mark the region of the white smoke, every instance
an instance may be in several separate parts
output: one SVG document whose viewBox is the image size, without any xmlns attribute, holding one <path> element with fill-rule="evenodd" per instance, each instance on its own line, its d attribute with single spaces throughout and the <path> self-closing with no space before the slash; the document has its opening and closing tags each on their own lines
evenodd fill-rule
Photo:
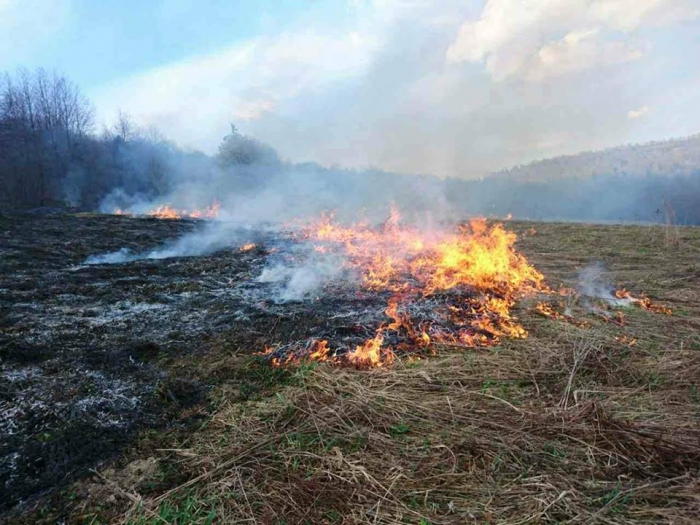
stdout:
<svg viewBox="0 0 700 525">
<path fill-rule="evenodd" d="M 631 298 L 619 298 L 614 295 L 615 288 L 609 278 L 605 267 L 600 261 L 587 266 L 579 272 L 577 290 L 582 296 L 601 300 L 612 306 L 628 306 L 632 304 Z"/>
<path fill-rule="evenodd" d="M 84 264 L 88 265 L 109 264 L 119 264 L 133 261 L 138 259 L 139 257 L 126 248 L 122 248 L 117 251 L 99 255 L 94 255 L 87 258 Z"/>
<path fill-rule="evenodd" d="M 262 271 L 257 281 L 261 283 L 268 283 L 273 285 L 272 295 L 275 302 L 301 301 L 301 300 L 317 298 L 322 291 L 324 286 L 333 281 L 346 280 L 351 279 L 344 267 L 342 259 L 338 256 L 318 257 L 312 256 L 299 263 L 298 258 L 285 264 L 278 262 L 269 263 Z"/>
<path fill-rule="evenodd" d="M 202 228 L 186 234 L 179 238 L 154 249 L 135 253 L 125 247 L 116 251 L 105 254 L 89 256 L 83 264 L 89 265 L 106 264 L 121 264 L 146 259 L 166 259 L 170 258 L 208 255 L 217 251 L 238 246 L 250 240 L 251 235 L 254 235 L 252 227 L 235 223 L 213 221 L 208 223 Z M 261 228 L 256 228 L 255 232 L 260 232 Z"/>
</svg>

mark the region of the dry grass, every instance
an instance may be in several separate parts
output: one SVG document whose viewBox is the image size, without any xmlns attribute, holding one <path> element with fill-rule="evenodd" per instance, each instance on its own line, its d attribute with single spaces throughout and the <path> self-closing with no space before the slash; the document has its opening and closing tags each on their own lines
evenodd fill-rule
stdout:
<svg viewBox="0 0 700 525">
<path fill-rule="evenodd" d="M 455 524 L 460 523 L 697 523 L 700 512 L 700 268 L 700 230 L 679 228 L 677 241 L 669 245 L 664 228 L 538 224 L 536 235 L 524 235 L 520 247 L 553 283 L 573 284 L 577 270 L 592 260 L 604 260 L 615 283 L 667 303 L 676 311 L 671 317 L 634 308 L 622 310 L 623 326 L 589 312 L 580 301 L 568 300 L 574 317 L 588 321 L 585 327 L 539 317 L 527 300 L 517 312 L 531 337 L 482 351 L 436 347 L 437 356 L 412 363 L 402 361 L 388 370 L 359 371 L 323 365 L 306 365 L 280 373 L 239 353 L 219 362 L 217 374 L 232 371 L 211 396 L 218 403 L 206 425 L 182 439 L 173 439 L 153 454 L 157 469 L 126 481 L 124 468 L 105 472 L 86 483 L 70 513 L 71 521 L 141 523 L 258 523 L 262 524 L 373 523 Z M 514 224 L 524 234 L 534 225 Z"/>
<path fill-rule="evenodd" d="M 590 372 L 604 356 L 602 345 L 561 343 L 555 355 L 532 347 L 527 349 L 540 354 L 529 364 L 510 350 L 485 354 L 451 354 L 415 365 L 380 371 L 359 372 L 318 365 L 297 372 L 295 384 L 284 387 L 271 398 L 223 405 L 205 430 L 194 436 L 188 447 L 173 451 L 173 460 L 191 479 L 164 493 L 131 506 L 125 521 L 156 523 L 165 503 L 174 508 L 190 497 L 203 507 L 202 522 L 212 513 L 223 523 L 454 523 L 597 522 L 626 523 L 655 522 L 694 523 L 698 506 L 697 468 L 700 464 L 700 432 L 681 417 L 634 421 L 618 415 L 626 401 L 639 402 L 640 389 L 648 396 L 648 387 L 596 386 L 576 379 L 575 371 Z M 665 409 L 679 397 L 677 387 L 657 395 Z M 568 362 L 569 367 L 550 367 L 558 361 Z"/>
</svg>

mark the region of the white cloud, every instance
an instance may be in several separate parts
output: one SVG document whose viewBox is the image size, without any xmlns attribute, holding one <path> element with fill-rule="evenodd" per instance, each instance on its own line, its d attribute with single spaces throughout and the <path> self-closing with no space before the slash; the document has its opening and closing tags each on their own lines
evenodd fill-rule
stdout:
<svg viewBox="0 0 700 525">
<path fill-rule="evenodd" d="M 637 59 L 643 55 L 643 46 L 637 45 L 630 33 L 644 26 L 661 25 L 693 18 L 698 15 L 698 9 L 690 6 L 696 0 L 533 0 L 526 2 L 522 0 L 487 0 L 478 20 L 469 20 L 463 23 L 455 40 L 446 52 L 447 62 L 484 62 L 488 73 L 496 82 L 515 76 L 533 80 L 543 80 L 549 77 Z"/>
<path fill-rule="evenodd" d="M 691 29 L 700 27 L 698 21 L 678 32 L 675 26 L 647 32 L 644 28 L 667 24 L 693 15 L 679 1 L 665 0 L 490 0 L 485 4 L 460 0 L 351 0 L 350 5 L 333 24 L 323 17 L 308 17 L 282 34 L 256 38 L 203 56 L 190 58 L 133 76 L 90 93 L 104 122 L 120 108 L 184 146 L 213 152 L 231 123 L 277 149 L 284 158 L 355 167 L 377 166 L 388 170 L 477 177 L 491 170 L 544 157 L 612 146 L 657 129 L 674 136 L 686 129 L 697 132 L 696 94 L 689 87 L 683 103 L 659 99 L 696 69 L 693 60 L 700 48 Z M 654 126 L 633 126 L 626 111 L 642 104 L 665 109 L 648 122 Z M 469 68 L 445 61 L 446 52 L 451 61 L 475 63 Z"/>
<path fill-rule="evenodd" d="M 274 110 L 275 106 L 273 102 L 269 100 L 261 99 L 259 100 L 242 101 L 236 109 L 234 114 L 237 119 L 244 121 L 254 120 L 260 118 L 265 114 Z"/>
<path fill-rule="evenodd" d="M 66 22 L 70 13 L 70 0 L 57 0 L 49 2 L 41 0 L 0 0 L 0 64 L 3 68 L 19 66 L 24 58 L 47 43 L 50 39 Z"/>
<path fill-rule="evenodd" d="M 590 10 L 591 14 L 603 24 L 620 31 L 632 31 L 642 26 L 658 26 L 695 18 L 700 15 L 700 10 L 694 0 L 596 0 L 591 3 Z"/>
<path fill-rule="evenodd" d="M 320 89 L 325 85 L 355 75 L 368 65 L 375 42 L 371 36 L 355 32 L 344 35 L 299 32 L 252 40 L 207 56 L 191 59 L 152 70 L 101 89 L 95 96 L 101 120 L 111 121 L 120 109 L 131 114 L 144 126 L 154 126 L 179 143 L 212 150 L 221 138 L 221 131 L 227 129 L 229 122 L 253 120 L 275 110 L 302 92 L 307 93 Z"/>
<path fill-rule="evenodd" d="M 599 28 L 568 33 L 560 40 L 550 42 L 541 47 L 534 58 L 530 61 L 527 76 L 528 80 L 540 80 L 579 71 L 583 71 L 599 65 L 609 65 L 627 62 L 641 57 L 643 53 L 641 49 L 633 44 L 625 41 L 605 41 L 599 38 Z"/>
<path fill-rule="evenodd" d="M 641 118 L 647 115 L 650 111 L 650 106 L 644 105 L 639 108 L 634 110 L 630 110 L 627 114 L 628 119 L 633 120 Z"/>
</svg>

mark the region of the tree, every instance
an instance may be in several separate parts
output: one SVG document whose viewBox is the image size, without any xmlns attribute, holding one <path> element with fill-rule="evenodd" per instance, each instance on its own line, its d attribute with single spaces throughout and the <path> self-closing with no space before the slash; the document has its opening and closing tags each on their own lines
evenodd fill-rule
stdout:
<svg viewBox="0 0 700 525">
<path fill-rule="evenodd" d="M 21 69 L 14 78 L 5 75 L 0 95 L 0 150 L 4 152 L 0 159 L 0 180 L 8 190 L 10 203 L 15 206 L 42 206 L 59 199 L 62 178 L 66 176 L 71 164 L 80 154 L 84 139 L 92 128 L 93 108 L 76 86 L 60 75 L 47 73 L 41 69 L 33 73 Z"/>
<path fill-rule="evenodd" d="M 218 154 L 218 160 L 221 165 L 225 167 L 240 165 L 247 166 L 257 164 L 276 164 L 280 163 L 279 157 L 274 149 L 252 138 L 246 136 L 239 133 L 234 125 L 231 123 L 231 133 L 225 136 L 219 147 Z"/>
</svg>

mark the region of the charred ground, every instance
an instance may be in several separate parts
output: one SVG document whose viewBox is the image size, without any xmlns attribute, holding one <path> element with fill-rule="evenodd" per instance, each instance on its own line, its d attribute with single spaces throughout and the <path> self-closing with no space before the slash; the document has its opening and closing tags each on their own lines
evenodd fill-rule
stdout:
<svg viewBox="0 0 700 525">
<path fill-rule="evenodd" d="M 208 257 L 136 261 L 128 264 L 88 266 L 82 264 L 89 255 L 128 248 L 136 252 L 159 246 L 203 224 L 199 222 L 60 214 L 44 216 L 17 215 L 0 217 L 0 360 L 2 368 L 0 427 L 0 474 L 5 496 L 0 504 L 4 509 L 75 478 L 113 454 L 130 441 L 139 428 L 167 425 L 182 408 L 203 402 L 208 386 L 189 373 L 169 374 L 169 366 L 176 357 L 205 351 L 212 335 L 237 327 L 248 341 L 266 321 L 266 305 L 232 293 L 231 284 L 249 280 L 263 255 L 258 249 L 242 254 L 234 247 Z"/>
<path fill-rule="evenodd" d="M 358 296 L 340 301 L 332 294 L 307 303 L 273 304 L 255 281 L 273 239 L 257 238 L 258 248 L 241 253 L 236 244 L 211 256 L 83 267 L 86 256 L 128 247 L 135 251 L 151 248 L 200 226 L 199 222 L 60 215 L 1 217 L 0 352 L 2 362 L 0 475 L 4 484 L 6 516 L 13 521 L 68 521 L 196 522 L 256 520 L 265 523 L 435 523 L 544 521 L 691 522 L 698 509 L 700 340 L 697 335 L 700 324 L 700 231 L 688 228 L 510 223 L 520 235 L 519 248 L 553 285 L 575 285 L 579 270 L 596 259 L 607 264 L 611 282 L 668 304 L 675 312 L 671 317 L 631 307 L 602 316 L 573 298 L 553 301 L 554 308 L 571 313 L 578 323 L 541 317 L 530 300 L 516 311 L 531 337 L 487 349 L 465 351 L 437 345 L 438 356 L 412 364 L 398 362 L 392 369 L 363 372 L 320 365 L 278 370 L 250 356 L 266 344 L 310 337 L 320 330 L 337 334 L 361 328 L 362 323 L 337 314 L 366 311 L 371 318 L 384 309 L 384 298 Z M 113 458 L 115 463 L 95 476 L 83 476 Z"/>
</svg>

